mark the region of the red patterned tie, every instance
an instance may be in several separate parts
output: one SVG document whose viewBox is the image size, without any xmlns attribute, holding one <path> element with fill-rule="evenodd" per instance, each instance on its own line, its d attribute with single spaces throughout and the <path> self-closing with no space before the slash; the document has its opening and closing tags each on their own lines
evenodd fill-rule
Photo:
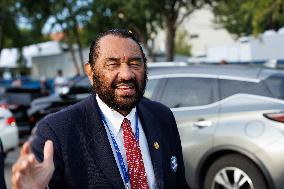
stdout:
<svg viewBox="0 0 284 189">
<path fill-rule="evenodd" d="M 122 125 L 123 131 L 124 145 L 126 153 L 128 167 L 130 179 L 131 189 L 149 189 L 148 182 L 147 184 L 147 179 L 144 165 L 140 148 L 138 143 L 133 133 L 130 125 L 130 121 L 128 119 L 124 118 Z"/>
</svg>

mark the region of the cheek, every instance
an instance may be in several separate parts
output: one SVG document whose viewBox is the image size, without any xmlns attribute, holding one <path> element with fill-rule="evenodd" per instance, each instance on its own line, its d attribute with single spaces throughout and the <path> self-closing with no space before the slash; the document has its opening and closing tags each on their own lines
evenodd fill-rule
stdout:
<svg viewBox="0 0 284 189">
<path fill-rule="evenodd" d="M 143 81 L 145 76 L 144 71 L 139 71 L 135 73 L 136 78 L 137 82 L 141 83 Z"/>
<path fill-rule="evenodd" d="M 101 72 L 99 75 L 100 82 L 106 87 L 110 87 L 113 82 L 115 79 L 115 77 L 108 73 Z"/>
</svg>

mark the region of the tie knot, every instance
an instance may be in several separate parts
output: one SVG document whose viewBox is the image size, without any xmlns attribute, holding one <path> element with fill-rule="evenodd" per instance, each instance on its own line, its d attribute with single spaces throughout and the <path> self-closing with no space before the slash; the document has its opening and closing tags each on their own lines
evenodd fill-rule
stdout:
<svg viewBox="0 0 284 189">
<path fill-rule="evenodd" d="M 122 123 L 122 128 L 123 130 L 128 129 L 130 128 L 132 131 L 131 126 L 131 125 L 130 121 L 126 118 L 125 117 Z"/>
</svg>

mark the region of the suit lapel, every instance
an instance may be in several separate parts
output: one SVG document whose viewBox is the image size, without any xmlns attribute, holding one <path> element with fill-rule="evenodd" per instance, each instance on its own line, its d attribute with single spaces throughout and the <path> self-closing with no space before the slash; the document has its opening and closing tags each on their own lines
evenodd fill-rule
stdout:
<svg viewBox="0 0 284 189">
<path fill-rule="evenodd" d="M 162 150 L 163 150 L 161 134 L 160 127 L 158 127 L 159 124 L 155 118 L 142 103 L 139 103 L 138 107 L 138 111 L 139 117 L 141 121 L 144 132 L 146 136 L 149 150 L 150 151 L 151 159 L 153 165 L 156 181 L 159 189 L 160 188 L 164 188 L 163 171 L 163 163 L 162 159 L 163 155 Z M 155 148 L 154 143 L 158 143 L 159 145 L 158 149 Z"/>
<path fill-rule="evenodd" d="M 124 188 L 124 184 L 122 179 L 114 157 L 108 138 L 107 133 L 103 124 L 98 114 L 97 109 L 98 105 L 94 95 L 89 96 L 89 101 L 87 101 L 86 106 L 85 112 L 86 118 L 86 134 L 88 143 L 88 147 L 96 163 L 100 168 L 105 176 L 112 185 L 116 188 Z"/>
</svg>

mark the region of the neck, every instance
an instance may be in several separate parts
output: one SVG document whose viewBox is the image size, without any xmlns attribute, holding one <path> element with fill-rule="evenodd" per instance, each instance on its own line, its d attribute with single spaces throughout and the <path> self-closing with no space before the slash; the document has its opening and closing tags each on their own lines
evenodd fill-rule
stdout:
<svg viewBox="0 0 284 189">
<path fill-rule="evenodd" d="M 132 111 L 127 111 L 119 110 L 115 110 L 124 116 L 125 117 Z"/>
</svg>

